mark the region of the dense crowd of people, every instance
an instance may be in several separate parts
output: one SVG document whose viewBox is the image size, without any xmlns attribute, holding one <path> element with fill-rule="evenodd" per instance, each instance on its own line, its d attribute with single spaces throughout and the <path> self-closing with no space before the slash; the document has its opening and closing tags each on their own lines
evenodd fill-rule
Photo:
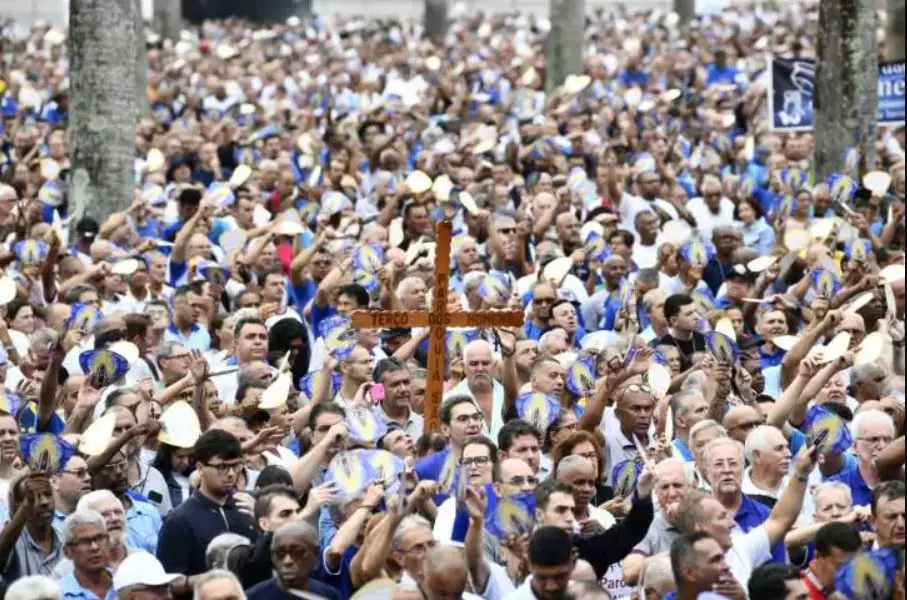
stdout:
<svg viewBox="0 0 907 600">
<path fill-rule="evenodd" d="M 186 29 L 177 41 L 148 35 L 148 114 L 136 126 L 135 193 L 112 215 L 70 200 L 66 34 L 45 24 L 4 23 L 0 111 L 0 383 L 0 564 L 8 600 L 325 599 L 505 600 L 722 598 L 734 600 L 904 599 L 905 128 L 878 128 L 873 162 L 853 151 L 828 181 L 815 177 L 811 132 L 773 133 L 766 104 L 766 61 L 772 56 L 815 57 L 816 6 L 784 2 L 781 7 L 735 8 L 684 23 L 671 12 L 593 11 L 587 16 L 582 71 L 548 86 L 544 52 L 550 22 L 522 15 L 459 15 L 444 40 L 428 40 L 419 24 L 391 19 L 261 25 L 229 19 Z M 429 328 L 358 329 L 350 323 L 354 311 L 425 311 L 444 293 L 449 311 L 520 310 L 524 327 L 447 328 L 431 350 L 444 352 L 444 373 L 429 372 Z M 453 223 L 449 290 L 437 286 L 435 224 Z M 443 402 L 426 401 L 426 381 L 444 378 Z M 440 430 L 430 431 L 428 410 L 438 411 Z"/>
</svg>

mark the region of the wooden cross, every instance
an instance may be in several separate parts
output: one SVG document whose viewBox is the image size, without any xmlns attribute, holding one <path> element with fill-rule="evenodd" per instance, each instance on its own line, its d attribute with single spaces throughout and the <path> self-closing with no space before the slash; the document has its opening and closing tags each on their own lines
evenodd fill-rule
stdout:
<svg viewBox="0 0 907 600">
<path fill-rule="evenodd" d="M 445 369 L 446 327 L 491 328 L 506 326 L 519 327 L 524 323 L 523 311 L 447 311 L 447 292 L 449 288 L 449 265 L 451 249 L 452 221 L 446 220 L 438 223 L 436 230 L 433 297 L 431 311 L 357 311 L 352 314 L 352 327 L 361 329 L 429 327 L 429 345 L 425 403 L 423 413 L 427 431 L 435 432 L 440 429 L 440 408 L 442 400 Z"/>
</svg>

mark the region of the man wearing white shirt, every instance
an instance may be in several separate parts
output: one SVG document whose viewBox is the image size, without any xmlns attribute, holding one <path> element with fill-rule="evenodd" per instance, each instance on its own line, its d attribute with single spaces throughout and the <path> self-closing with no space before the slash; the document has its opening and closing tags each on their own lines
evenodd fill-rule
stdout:
<svg viewBox="0 0 907 600">
<path fill-rule="evenodd" d="M 711 239 L 713 229 L 721 225 L 734 227 L 734 205 L 732 201 L 723 196 L 721 182 L 716 176 L 706 176 L 701 185 L 702 196 L 692 199 L 687 203 L 686 208 L 696 221 L 697 229 L 704 239 Z"/>
<path fill-rule="evenodd" d="M 643 211 L 654 211 L 660 215 L 663 221 L 668 220 L 678 220 L 680 216 L 676 208 L 666 201 L 657 197 L 661 183 L 661 178 L 659 174 L 653 171 L 643 171 L 636 176 L 636 189 L 640 196 L 635 196 L 625 191 L 622 195 L 620 200 L 619 211 L 621 222 L 620 228 L 633 233 L 638 237 L 639 233 L 635 226 L 636 215 Z"/>
<path fill-rule="evenodd" d="M 495 440 L 503 424 L 504 390 L 503 385 L 494 378 L 491 371 L 494 363 L 492 347 L 486 340 L 476 340 L 466 345 L 463 350 L 463 361 L 465 376 L 464 380 L 446 393 L 444 399 L 459 395 L 465 395 L 470 396 L 483 413 L 483 434 Z"/>
<path fill-rule="evenodd" d="M 681 533 L 688 534 L 700 531 L 707 533 L 716 539 L 725 552 L 725 558 L 730 569 L 740 587 L 745 590 L 753 569 L 771 559 L 771 547 L 781 541 L 794 524 L 800 512 L 809 476 L 815 465 L 814 456 L 805 447 L 796 458 L 795 474 L 791 479 L 766 521 L 761 525 L 744 534 L 736 528 L 733 513 L 726 508 L 713 495 L 698 491 L 691 491 L 678 506 L 677 526 Z"/>
<path fill-rule="evenodd" d="M 652 268 L 656 267 L 658 262 L 658 245 L 657 241 L 660 221 L 658 215 L 652 210 L 639 211 L 634 220 L 635 228 L 638 233 L 635 238 L 632 250 L 632 262 L 641 269 Z"/>
<path fill-rule="evenodd" d="M 745 455 L 750 467 L 745 470 L 741 487 L 742 493 L 770 507 L 774 505 L 780 497 L 789 480 L 791 458 L 790 445 L 780 430 L 770 425 L 763 425 L 752 430 L 746 438 Z M 812 522 L 812 516 L 815 510 L 811 494 L 807 495 L 804 500 L 802 509 L 797 522 L 804 525 Z"/>
</svg>

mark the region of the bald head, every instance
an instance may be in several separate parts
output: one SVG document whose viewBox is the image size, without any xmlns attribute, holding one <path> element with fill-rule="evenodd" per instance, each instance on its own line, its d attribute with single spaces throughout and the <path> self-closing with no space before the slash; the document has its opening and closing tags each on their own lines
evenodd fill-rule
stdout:
<svg viewBox="0 0 907 600">
<path fill-rule="evenodd" d="M 563 458 L 559 463 L 557 467 L 556 474 L 557 481 L 562 482 L 567 480 L 575 473 L 588 471 L 591 472 L 594 470 L 593 464 L 589 460 L 582 456 L 574 455 L 570 455 Z"/>
<path fill-rule="evenodd" d="M 749 432 L 762 423 L 762 415 L 756 408 L 749 406 L 739 406 L 731 409 L 725 416 L 723 423 L 730 437 L 742 443 L 746 442 L 746 437 Z"/>
<path fill-rule="evenodd" d="M 431 590 L 440 597 L 451 598 L 460 598 L 467 587 L 468 576 L 466 563 L 461 550 L 451 546 L 439 546 L 428 550 L 425 556 L 423 582 L 423 587 Z"/>
</svg>

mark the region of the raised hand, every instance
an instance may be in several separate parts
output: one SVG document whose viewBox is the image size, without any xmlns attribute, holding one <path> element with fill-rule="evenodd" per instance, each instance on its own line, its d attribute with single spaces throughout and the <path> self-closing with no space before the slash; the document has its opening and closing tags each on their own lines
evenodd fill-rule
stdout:
<svg viewBox="0 0 907 600">
<path fill-rule="evenodd" d="M 471 521 L 478 522 L 483 522 L 487 503 L 486 500 L 484 489 L 480 488 L 476 489 L 470 488 L 466 488 L 466 497 L 464 503 L 468 514 Z"/>
<path fill-rule="evenodd" d="M 208 377 L 210 371 L 210 367 L 208 362 L 199 350 L 191 350 L 190 355 L 189 373 L 193 382 L 197 385 L 205 381 Z"/>
</svg>

